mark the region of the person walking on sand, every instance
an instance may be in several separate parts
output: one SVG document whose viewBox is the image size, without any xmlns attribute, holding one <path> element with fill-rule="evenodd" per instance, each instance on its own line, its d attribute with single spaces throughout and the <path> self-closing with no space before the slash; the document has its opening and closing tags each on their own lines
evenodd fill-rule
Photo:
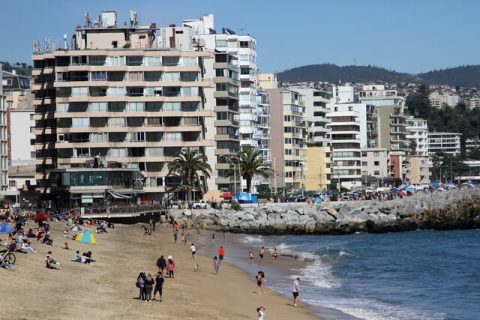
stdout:
<svg viewBox="0 0 480 320">
<path fill-rule="evenodd" d="M 163 286 L 164 280 L 162 272 L 158 272 L 158 273 L 155 279 L 155 286 L 153 296 L 153 300 L 157 300 L 155 298 L 158 291 L 159 295 L 159 301 L 162 302 L 163 296 Z"/>
<path fill-rule="evenodd" d="M 259 271 L 256 276 L 257 288 L 257 294 L 264 293 L 263 283 L 264 281 L 265 275 L 263 271 Z"/>
<path fill-rule="evenodd" d="M 174 262 L 172 257 L 170 255 L 167 260 L 167 264 L 166 266 L 167 272 L 170 278 L 174 278 L 174 274 L 175 262 Z"/>
<path fill-rule="evenodd" d="M 293 296 L 293 303 L 296 308 L 299 302 L 299 298 L 300 284 L 300 278 L 298 277 L 294 280 L 293 285 L 293 292 L 292 290 Z"/>
<path fill-rule="evenodd" d="M 158 259 L 156 264 L 159 269 L 159 274 L 160 272 L 163 276 L 164 269 L 166 268 L 166 261 L 163 255 L 161 255 L 159 259 Z"/>
<path fill-rule="evenodd" d="M 263 263 L 263 260 L 265 252 L 264 246 L 263 245 L 260 249 L 259 254 L 260 259 L 260 263 Z"/>
<path fill-rule="evenodd" d="M 195 259 L 196 248 L 193 242 L 191 245 L 191 249 L 192 259 Z"/>
<path fill-rule="evenodd" d="M 276 247 L 273 249 L 272 256 L 273 263 L 276 263 L 278 258 L 278 252 Z"/>
<path fill-rule="evenodd" d="M 219 272 L 219 262 L 217 258 L 217 256 L 215 256 L 213 260 L 214 266 L 214 270 L 215 274 L 218 274 Z"/>
<path fill-rule="evenodd" d="M 222 263 L 224 258 L 224 254 L 225 252 L 223 246 L 221 246 L 218 251 L 219 258 L 219 262 Z"/>
<path fill-rule="evenodd" d="M 139 288 L 139 300 L 145 300 L 145 273 L 142 272 L 138 275 L 136 283 L 136 287 Z"/>
<path fill-rule="evenodd" d="M 155 282 L 151 274 L 152 273 L 148 273 L 144 281 L 145 281 L 145 298 L 147 302 L 151 302 L 150 301 L 152 298 L 152 294 L 153 286 Z"/>
<path fill-rule="evenodd" d="M 178 232 L 179 231 L 175 230 L 173 232 L 174 239 L 174 243 L 177 243 L 178 237 Z"/>
</svg>

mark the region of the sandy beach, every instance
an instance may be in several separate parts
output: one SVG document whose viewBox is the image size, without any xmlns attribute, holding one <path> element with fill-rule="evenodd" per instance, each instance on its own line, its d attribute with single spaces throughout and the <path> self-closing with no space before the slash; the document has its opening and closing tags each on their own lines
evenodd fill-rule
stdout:
<svg viewBox="0 0 480 320">
<path fill-rule="evenodd" d="M 190 252 L 190 243 L 185 246 L 179 242 L 175 245 L 170 227 L 158 227 L 152 239 L 144 239 L 141 224 L 131 225 L 117 225 L 106 234 L 95 234 L 98 245 L 84 244 L 69 240 L 70 250 L 61 249 L 64 243 L 63 230 L 65 223 L 51 222 L 54 247 L 41 244 L 34 240 L 31 244 L 38 252 L 25 254 L 17 253 L 17 261 L 14 266 L 15 272 L 0 270 L 1 288 L 2 293 L 0 301 L 0 319 L 76 319 L 83 318 L 100 319 L 258 319 L 256 311 L 257 306 L 263 306 L 267 309 L 265 319 L 319 319 L 303 306 L 294 308 L 291 300 L 267 289 L 265 294 L 257 295 L 255 282 L 245 272 L 226 263 L 222 265 L 219 274 L 214 274 L 212 259 L 197 254 L 196 260 L 200 267 L 198 271 L 194 271 L 194 264 Z M 156 261 L 161 254 L 165 256 L 172 255 L 176 261 L 175 279 L 165 278 L 163 302 L 156 301 L 146 302 L 138 300 L 138 289 L 134 286 L 139 272 L 157 272 Z M 97 262 L 91 265 L 77 263 L 70 261 L 76 250 L 84 251 L 91 250 Z M 50 270 L 45 268 L 44 259 L 49 249 L 60 263 L 60 270 Z M 35 227 L 31 221 L 29 227 Z"/>
</svg>

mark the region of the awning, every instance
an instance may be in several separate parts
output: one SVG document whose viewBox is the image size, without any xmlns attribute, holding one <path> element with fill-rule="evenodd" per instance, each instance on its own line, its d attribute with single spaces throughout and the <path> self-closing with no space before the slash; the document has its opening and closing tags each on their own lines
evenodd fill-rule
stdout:
<svg viewBox="0 0 480 320">
<path fill-rule="evenodd" d="M 113 198 L 118 199 L 131 199 L 131 196 L 127 195 L 120 194 L 116 192 L 109 190 L 108 192 Z"/>
</svg>

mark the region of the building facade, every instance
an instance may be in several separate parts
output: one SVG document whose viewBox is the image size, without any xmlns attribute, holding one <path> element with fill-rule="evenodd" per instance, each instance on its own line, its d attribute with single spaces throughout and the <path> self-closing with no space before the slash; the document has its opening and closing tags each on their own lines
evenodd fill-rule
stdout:
<svg viewBox="0 0 480 320">
<path fill-rule="evenodd" d="M 458 95 L 454 94 L 448 94 L 436 92 L 432 92 L 429 96 L 430 103 L 432 107 L 437 108 L 439 109 L 445 105 L 452 107 L 456 106 L 459 102 L 460 100 Z"/>
<path fill-rule="evenodd" d="M 329 189 L 331 182 L 331 167 L 330 169 L 331 162 L 330 147 L 314 146 L 307 146 L 306 153 L 306 160 L 304 184 L 305 184 L 305 190 L 313 191 L 320 190 L 325 190 Z"/>
<path fill-rule="evenodd" d="M 407 133 L 406 137 L 410 142 L 410 153 L 413 154 L 425 156 L 428 156 L 428 145 L 429 141 L 428 136 L 428 125 L 427 120 L 416 118 L 412 116 L 407 118 L 407 128 L 406 126 Z"/>
<path fill-rule="evenodd" d="M 391 177 L 390 172 L 390 152 L 388 149 L 378 148 L 370 148 L 368 149 L 362 149 L 362 155 L 361 153 L 362 161 L 362 177 L 364 184 L 368 186 L 372 185 L 379 186 L 383 186 L 383 180 Z"/>
<path fill-rule="evenodd" d="M 214 59 L 214 54 L 209 51 L 161 49 L 157 46 L 157 24 L 141 25 L 132 20 L 129 26 L 116 26 L 116 12 L 103 12 L 99 24 L 93 24 L 87 18 L 84 26 L 77 27 L 70 47 L 61 50 L 41 49 L 39 43 L 34 43 L 33 59 L 34 63 L 33 78 L 37 187 L 46 194 L 50 191 L 49 177 L 52 170 L 85 166 L 86 162 L 98 157 L 108 162 L 120 162 L 124 168 L 138 169 L 145 178 L 143 182 L 146 199 L 160 201 L 168 190 L 181 184 L 181 177 L 167 177 L 167 165 L 185 148 L 195 148 L 205 155 L 205 148 L 214 146 L 214 141 L 205 139 L 206 119 L 213 118 L 213 110 L 205 109 L 205 89 L 214 87 L 212 80 L 205 77 L 204 61 Z M 202 177 L 199 183 L 205 188 L 206 180 Z"/>
<path fill-rule="evenodd" d="M 436 153 L 444 153 L 454 155 L 460 155 L 461 151 L 461 133 L 441 132 L 428 132 L 429 144 L 429 154 L 432 155 Z"/>
<path fill-rule="evenodd" d="M 7 158 L 7 141 L 6 118 L 6 99 L 4 89 L 4 81 L 3 77 L 2 64 L 0 64 L 0 191 L 6 191 L 8 187 L 7 184 L 7 173 L 8 169 Z"/>
<path fill-rule="evenodd" d="M 429 157 L 426 155 L 410 155 L 408 159 L 408 166 L 406 174 L 406 180 L 412 184 L 426 184 L 430 183 L 430 166 Z"/>
<path fill-rule="evenodd" d="M 272 153 L 273 171 L 273 185 L 275 189 L 282 188 L 287 192 L 297 192 L 305 189 L 305 178 L 304 176 L 306 168 L 306 137 L 305 108 L 302 95 L 295 91 L 287 89 L 272 89 L 267 92 L 269 92 L 271 109 L 271 127 L 270 136 Z"/>
</svg>

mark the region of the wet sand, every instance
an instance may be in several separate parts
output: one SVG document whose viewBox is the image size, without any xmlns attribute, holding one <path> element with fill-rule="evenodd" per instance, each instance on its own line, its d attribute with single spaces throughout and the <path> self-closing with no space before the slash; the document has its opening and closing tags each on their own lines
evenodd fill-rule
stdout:
<svg viewBox="0 0 480 320">
<path fill-rule="evenodd" d="M 34 240 L 31 244 L 38 252 L 25 254 L 18 253 L 14 272 L 0 270 L 0 277 L 2 294 L 0 301 L 0 319 L 57 319 L 76 320 L 80 318 L 98 319 L 257 319 L 256 308 L 261 305 L 266 308 L 266 319 L 319 319 L 309 309 L 303 306 L 296 308 L 292 306 L 292 301 L 268 289 L 265 294 L 257 295 L 255 282 L 249 274 L 226 263 L 222 265 L 219 275 L 214 274 L 212 259 L 197 254 L 196 261 L 199 265 L 199 271 L 194 271 L 194 264 L 190 252 L 190 242 L 185 246 L 179 243 L 175 244 L 170 227 L 157 227 L 153 240 L 143 238 L 143 232 L 140 224 L 128 226 L 117 225 L 106 234 L 96 234 L 97 245 L 83 244 L 69 240 L 70 251 L 62 249 L 64 239 L 62 234 L 65 223 L 51 223 L 54 242 L 54 247 L 43 245 Z M 157 271 L 155 263 L 161 253 L 165 256 L 172 255 L 176 262 L 175 279 L 165 278 L 163 302 L 156 301 L 146 302 L 138 300 L 138 290 L 135 286 L 136 276 L 142 271 L 153 273 Z M 91 265 L 72 262 L 70 260 L 76 250 L 84 251 L 91 250 L 97 262 Z M 60 263 L 60 270 L 45 269 L 44 258 L 49 249 Z"/>
</svg>

